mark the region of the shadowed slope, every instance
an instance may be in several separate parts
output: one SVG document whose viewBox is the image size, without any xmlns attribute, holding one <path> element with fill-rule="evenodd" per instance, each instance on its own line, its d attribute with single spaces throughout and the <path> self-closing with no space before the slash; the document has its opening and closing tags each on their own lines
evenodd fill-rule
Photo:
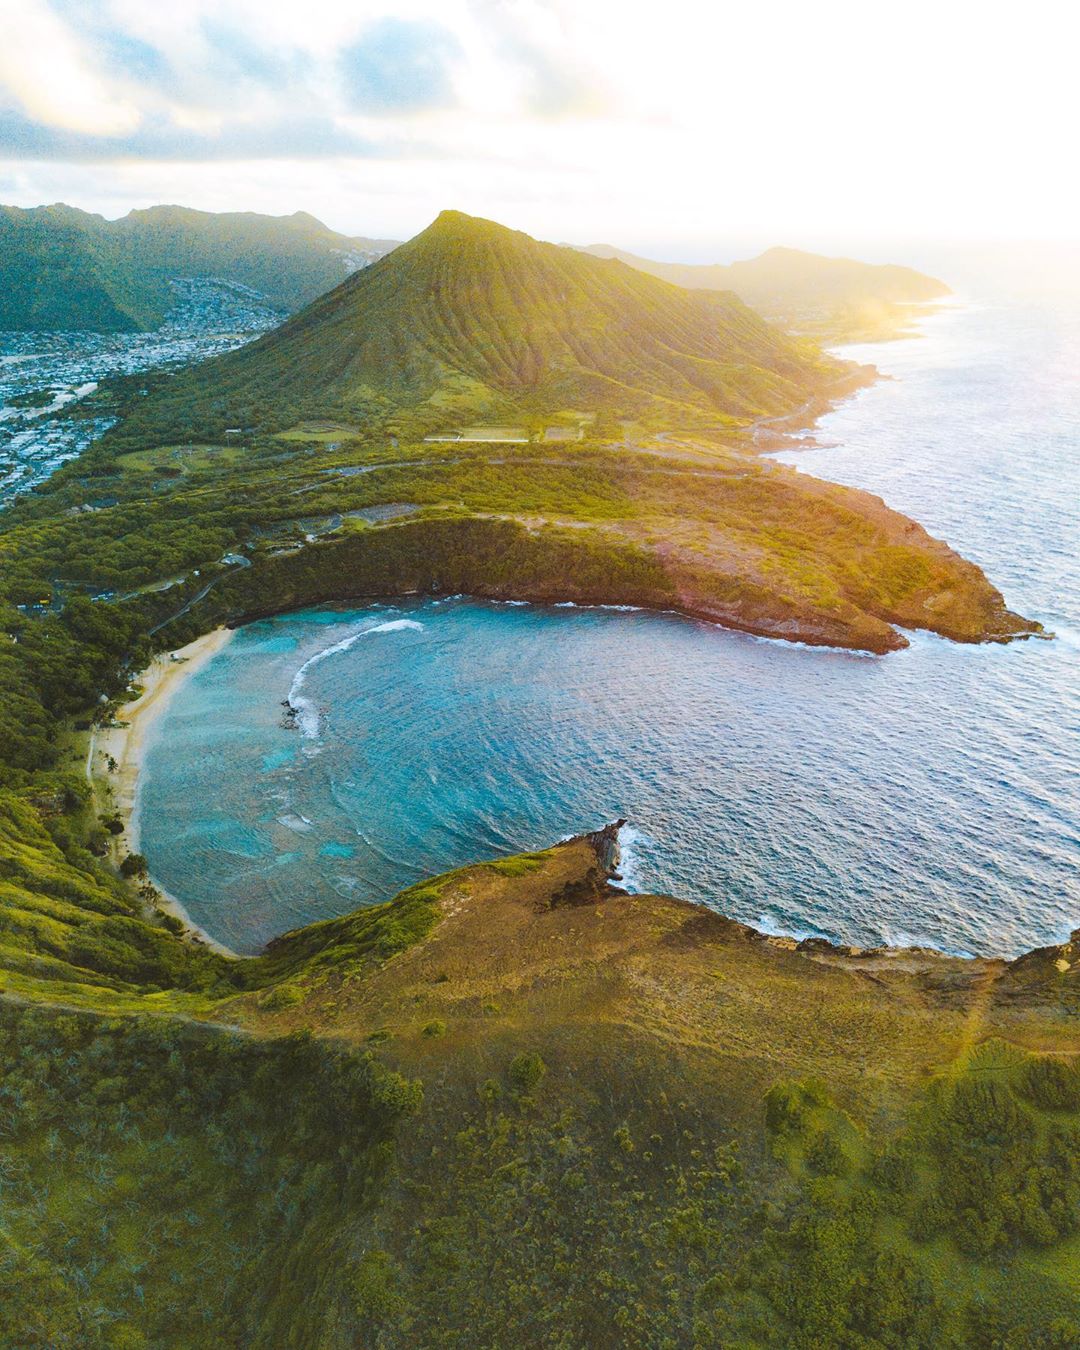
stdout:
<svg viewBox="0 0 1080 1350">
<path fill-rule="evenodd" d="M 112 220 L 59 204 L 27 210 L 0 206 L 0 328 L 42 331 L 81 329 L 104 332 L 141 330 L 158 326 L 175 300 L 169 282 L 182 278 L 204 278 L 254 289 L 269 304 L 292 311 L 338 283 L 352 270 L 385 253 L 394 243 L 339 235 L 305 212 L 278 218 L 250 212 L 210 213 L 174 206 L 157 206 Z"/>
</svg>

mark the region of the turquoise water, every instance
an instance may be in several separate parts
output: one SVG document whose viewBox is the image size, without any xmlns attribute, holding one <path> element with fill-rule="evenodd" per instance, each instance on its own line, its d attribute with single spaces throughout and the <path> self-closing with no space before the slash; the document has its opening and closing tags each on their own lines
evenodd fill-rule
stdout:
<svg viewBox="0 0 1080 1350">
<path fill-rule="evenodd" d="M 1080 650 L 1080 477 L 1080 309 L 987 297 L 930 321 L 926 339 L 857 352 L 898 377 L 873 387 L 825 420 L 817 436 L 837 444 L 796 457 L 804 470 L 873 488 L 984 565 L 1013 606 L 1058 630 L 1057 641 L 970 648 L 915 633 L 909 650 L 881 659 L 757 640 L 663 614 L 440 601 L 310 611 L 252 624 L 180 691 L 153 732 L 142 789 L 142 845 L 155 876 L 213 936 L 244 952 L 291 927 L 384 898 L 425 875 L 510 850 L 536 847 L 625 815 L 626 885 L 681 894 L 764 928 L 858 942 L 921 942 L 958 952 L 1018 952 L 1080 926 L 1080 702 L 1077 673 Z M 296 728 L 283 726 L 281 700 L 290 695 L 301 711 Z"/>
</svg>

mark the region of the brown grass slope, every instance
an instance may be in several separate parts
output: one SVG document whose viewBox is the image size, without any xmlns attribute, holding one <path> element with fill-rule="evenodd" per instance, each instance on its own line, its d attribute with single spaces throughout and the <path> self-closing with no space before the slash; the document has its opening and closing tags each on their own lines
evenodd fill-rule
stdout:
<svg viewBox="0 0 1080 1350">
<path fill-rule="evenodd" d="M 303 1031 L 374 1048 L 381 1061 L 424 1084 L 424 1110 L 399 1144 L 399 1176 L 358 1243 L 387 1252 L 401 1297 L 366 1333 L 376 1346 L 502 1346 L 510 1332 L 525 1345 L 878 1347 L 1063 1346 L 1080 1305 L 1074 1244 L 1047 1235 L 1028 1239 L 1008 1187 L 981 1198 L 950 1173 L 965 1150 L 970 1176 L 1000 1163 L 1036 1177 L 1041 1136 L 1051 1153 L 1080 1092 L 1072 1066 L 1080 1050 L 1080 941 L 1015 960 L 963 960 L 916 949 L 863 951 L 764 936 L 715 912 L 665 896 L 627 896 L 611 884 L 609 831 L 540 852 L 467 868 L 433 882 L 436 914 L 424 937 L 387 958 L 351 950 L 343 927 L 327 926 L 321 955 L 313 958 L 307 929 L 276 944 L 279 960 L 300 943 L 310 967 L 294 970 L 287 997 L 267 992 L 230 1001 L 219 1015 L 264 1035 Z M 1006 1326 L 1057 1319 L 1058 1330 L 995 1340 L 978 1319 L 991 1304 Z M 998 1112 L 1015 1116 L 1017 1139 L 999 1138 Z M 1064 1223 L 1072 1198 L 1041 1202 Z M 712 1310 L 705 1295 L 711 1277 L 724 1293 Z M 934 1310 L 927 1326 L 904 1302 Z M 1003 1213 L 1019 1232 L 993 1229 Z"/>
<path fill-rule="evenodd" d="M 825 1074 L 848 1103 L 866 1111 L 886 1110 L 904 1100 L 931 1075 L 988 1039 L 1003 1037 L 1028 1050 L 1080 1054 L 1080 931 L 1064 945 L 1039 949 L 1015 960 L 955 958 L 925 949 L 836 947 L 822 940 L 766 936 L 711 909 L 669 896 L 627 894 L 618 887 L 611 827 L 538 852 L 469 866 L 417 886 L 383 908 L 423 935 L 385 960 L 376 949 L 359 951 L 350 928 L 366 911 L 282 936 L 258 959 L 288 973 L 301 997 L 288 1011 L 266 1010 L 264 993 L 246 995 L 223 1004 L 221 1016 L 269 1033 L 314 1027 L 322 1034 L 379 1042 L 396 1067 L 428 1077 L 441 1074 L 449 1057 L 481 1077 L 506 1046 L 527 1036 L 588 1056 L 609 1036 L 647 1041 L 665 1056 L 694 1062 L 728 1103 L 757 1111 L 757 1093 L 783 1074 Z M 436 1047 L 425 1030 L 434 1018 L 446 1024 Z M 417 898 L 435 914 L 416 926 Z"/>
</svg>

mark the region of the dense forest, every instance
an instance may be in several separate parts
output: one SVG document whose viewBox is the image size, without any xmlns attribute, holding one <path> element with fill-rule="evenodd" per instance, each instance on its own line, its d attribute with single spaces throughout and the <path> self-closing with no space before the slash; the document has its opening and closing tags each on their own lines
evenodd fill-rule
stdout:
<svg viewBox="0 0 1080 1350">
<path fill-rule="evenodd" d="M 975 1006 L 957 995 L 965 974 L 949 970 L 951 989 L 886 978 L 876 989 L 846 967 L 757 942 L 736 924 L 704 931 L 692 905 L 605 893 L 581 871 L 588 841 L 438 878 L 362 941 L 344 920 L 302 931 L 265 958 L 291 974 L 178 1019 L 149 1001 L 124 1014 L 1 1001 L 5 1284 L 0 1330 L 3 1345 L 65 1347 L 499 1347 L 507 1344 L 586 1347 L 754 1346 L 1064 1350 L 1080 1338 L 1071 1253 L 1080 1224 L 1080 1075 L 1069 1057 L 1028 1054 L 992 1036 L 948 1059 Z M 498 922 L 502 958 L 522 932 L 580 946 L 569 960 L 536 955 L 526 964 L 531 990 L 522 996 L 513 962 L 493 963 L 478 934 Z M 943 1060 L 928 1082 L 909 1070 L 902 1039 Z M 891 1085 L 869 1081 L 857 1065 L 869 1055 L 888 1068 Z M 1041 992 L 1034 1021 L 1052 1029 L 1054 995 Z M 1015 1016 L 1003 1006 L 985 1013 L 987 1033 Z M 602 958 L 620 953 L 620 993 Z M 1018 971 L 1006 973 L 1014 999 L 1026 988 Z M 790 1076 L 800 1057 L 815 1074 Z"/>
</svg>

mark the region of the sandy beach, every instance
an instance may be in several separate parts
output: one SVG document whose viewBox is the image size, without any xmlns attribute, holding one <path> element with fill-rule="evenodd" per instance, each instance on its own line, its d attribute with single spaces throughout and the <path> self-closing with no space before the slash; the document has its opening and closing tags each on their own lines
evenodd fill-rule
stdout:
<svg viewBox="0 0 1080 1350">
<path fill-rule="evenodd" d="M 92 731 L 87 760 L 87 776 L 98 792 L 107 787 L 109 806 L 116 811 L 125 829 L 119 839 L 121 854 L 139 852 L 139 780 L 149 731 L 183 683 L 204 667 L 232 639 L 233 631 L 223 627 L 204 635 L 180 649 L 159 655 L 135 680 L 143 691 L 137 699 L 119 708 L 115 726 Z M 181 902 L 153 882 L 161 897 L 161 908 L 177 917 L 208 945 L 226 955 L 236 955 L 192 922 Z"/>
</svg>

